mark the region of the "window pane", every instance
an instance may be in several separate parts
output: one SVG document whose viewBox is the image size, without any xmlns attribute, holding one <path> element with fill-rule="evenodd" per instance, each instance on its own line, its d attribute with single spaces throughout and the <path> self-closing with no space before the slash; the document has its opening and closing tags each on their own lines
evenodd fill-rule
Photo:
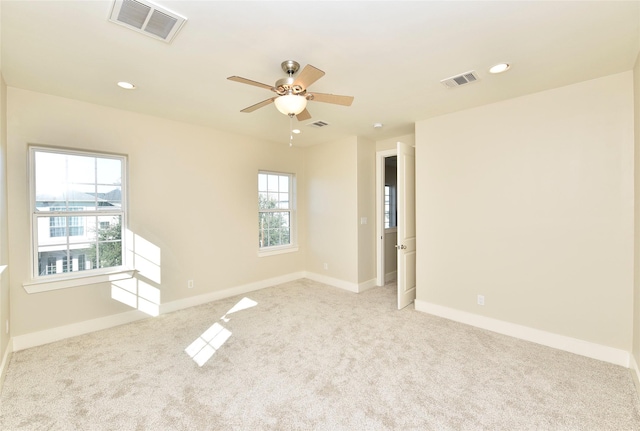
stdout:
<svg viewBox="0 0 640 431">
<path fill-rule="evenodd" d="M 70 206 L 79 207 L 85 210 L 92 210 L 98 205 L 101 210 L 108 209 L 120 209 L 122 200 L 122 192 L 121 188 L 122 176 L 122 160 L 116 159 L 66 154 L 58 154 L 37 151 L 35 155 L 36 199 L 36 210 L 46 212 L 51 205 L 60 206 L 68 202 Z"/>
<path fill-rule="evenodd" d="M 291 225 L 290 220 L 291 214 L 287 212 L 288 213 L 283 213 L 283 222 L 282 226 L 287 226 L 285 227 L 290 228 Z"/>
<path fill-rule="evenodd" d="M 283 175 L 279 177 L 279 191 L 282 192 L 288 192 L 289 190 L 289 177 Z"/>
<path fill-rule="evenodd" d="M 277 192 L 278 190 L 279 180 L 279 176 L 277 175 L 270 175 L 272 174 L 268 175 L 268 179 L 267 190 L 273 192 Z"/>
<path fill-rule="evenodd" d="M 288 209 L 289 207 L 289 194 L 287 193 L 279 193 L 278 205 L 277 208 L 282 209 Z"/>
<path fill-rule="evenodd" d="M 92 246 L 89 244 L 79 244 L 69 248 L 65 248 L 61 250 L 61 246 L 49 246 L 39 247 L 38 256 L 38 269 L 39 275 L 49 275 L 88 270 L 95 268 L 95 263 L 91 260 Z"/>
<path fill-rule="evenodd" d="M 96 180 L 95 165 L 96 158 L 92 157 L 73 155 L 66 155 L 67 160 L 66 161 L 67 165 L 66 178 L 67 183 L 72 184 L 94 184 Z"/>
<path fill-rule="evenodd" d="M 268 212 L 268 213 L 259 213 L 259 243 L 260 247 L 270 247 L 290 244 L 290 212 Z"/>
<path fill-rule="evenodd" d="M 277 207 L 278 197 L 278 193 L 269 193 L 268 196 L 267 208 L 270 209 L 274 209 Z"/>
<path fill-rule="evenodd" d="M 97 158 L 97 183 L 103 185 L 116 185 L 120 186 L 122 182 L 122 160 L 105 158 Z"/>
<path fill-rule="evenodd" d="M 258 191 L 261 192 L 266 192 L 267 190 L 267 175 L 262 173 L 258 175 Z"/>
<path fill-rule="evenodd" d="M 122 237 L 121 216 L 99 216 L 98 219 L 98 240 L 103 241 L 120 240 Z"/>
<path fill-rule="evenodd" d="M 259 209 L 268 209 L 268 197 L 267 193 L 261 192 L 260 192 L 258 198 L 259 196 Z"/>
<path fill-rule="evenodd" d="M 95 186 L 93 185 L 70 183 L 72 184 L 68 184 L 68 189 L 66 194 L 68 201 L 68 210 L 79 210 L 77 211 L 95 210 L 96 205 Z"/>
<path fill-rule="evenodd" d="M 95 240 L 95 217 L 81 216 L 44 216 L 38 218 L 37 224 L 38 246 L 58 244 L 75 243 L 90 241 Z"/>
<path fill-rule="evenodd" d="M 118 210 L 121 208 L 122 200 L 122 192 L 120 186 L 109 186 L 99 185 L 97 188 L 97 203 L 100 210 L 106 210 L 111 209 Z"/>
<path fill-rule="evenodd" d="M 66 157 L 63 155 L 44 152 L 36 152 L 35 157 L 36 168 L 35 179 L 36 209 L 47 208 L 55 203 L 66 202 L 66 174 Z"/>
<path fill-rule="evenodd" d="M 67 250 L 60 250 L 50 247 L 48 248 L 42 248 L 42 251 L 39 251 L 38 256 L 39 265 L 38 269 L 39 275 L 48 275 L 62 273 L 65 271 L 63 265 L 67 255 Z"/>
<path fill-rule="evenodd" d="M 121 241 L 113 241 L 111 242 L 104 242 L 98 243 L 98 268 L 106 268 L 118 266 L 122 265 L 122 248 Z"/>
</svg>

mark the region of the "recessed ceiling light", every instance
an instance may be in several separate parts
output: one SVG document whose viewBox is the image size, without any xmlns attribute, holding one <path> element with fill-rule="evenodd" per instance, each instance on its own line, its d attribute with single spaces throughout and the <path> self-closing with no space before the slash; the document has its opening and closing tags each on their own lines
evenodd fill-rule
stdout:
<svg viewBox="0 0 640 431">
<path fill-rule="evenodd" d="M 118 86 L 124 89 L 131 90 L 136 88 L 136 86 L 135 85 L 128 82 L 127 82 L 122 81 L 117 83 Z"/>
<path fill-rule="evenodd" d="M 383 124 L 381 123 L 375 123 L 374 122 L 373 127 L 377 129 L 379 128 L 382 128 L 383 126 Z"/>
<path fill-rule="evenodd" d="M 506 63 L 500 63 L 491 67 L 489 70 L 490 73 L 495 74 L 501 73 L 506 71 L 510 68 L 510 64 Z"/>
<path fill-rule="evenodd" d="M 293 128 L 292 133 L 296 134 L 300 134 L 302 132 L 298 129 L 294 129 Z"/>
</svg>

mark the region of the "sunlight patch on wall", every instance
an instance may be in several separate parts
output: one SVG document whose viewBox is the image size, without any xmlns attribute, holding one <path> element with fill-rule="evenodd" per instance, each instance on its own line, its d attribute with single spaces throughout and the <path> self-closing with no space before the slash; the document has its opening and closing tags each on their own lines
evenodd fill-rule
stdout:
<svg viewBox="0 0 640 431">
<path fill-rule="evenodd" d="M 227 328 L 216 322 L 210 327 L 184 350 L 201 368 L 229 338 L 232 334 Z M 227 315 L 256 306 L 257 302 L 245 297 L 238 302 L 220 318 L 225 322 L 229 322 Z"/>
<path fill-rule="evenodd" d="M 160 311 L 161 295 L 159 287 L 161 280 L 161 252 L 159 247 L 129 230 L 126 230 L 127 264 L 135 269 L 134 277 L 129 279 L 114 281 L 111 286 L 111 293 L 112 299 L 139 310 L 151 316 L 158 316 Z"/>
<path fill-rule="evenodd" d="M 147 240 L 127 229 L 126 235 L 127 253 L 127 263 L 133 267 L 142 277 L 146 278 L 155 283 L 161 284 L 161 251 L 159 247 Z"/>
<path fill-rule="evenodd" d="M 151 316 L 155 317 L 159 315 L 160 299 L 160 290 L 141 280 L 134 278 L 112 282 L 111 288 L 111 295 L 113 299 L 131 307 L 139 310 Z"/>
</svg>

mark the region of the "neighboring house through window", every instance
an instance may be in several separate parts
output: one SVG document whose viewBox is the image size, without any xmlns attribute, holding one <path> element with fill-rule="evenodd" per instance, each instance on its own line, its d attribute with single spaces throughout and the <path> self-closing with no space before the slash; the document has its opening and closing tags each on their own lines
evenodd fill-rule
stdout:
<svg viewBox="0 0 640 431">
<path fill-rule="evenodd" d="M 30 151 L 30 172 L 33 250 L 33 277 L 36 278 L 81 271 L 92 271 L 97 274 L 124 264 L 124 258 L 122 241 L 126 218 L 126 206 L 123 198 L 126 194 L 126 158 L 122 156 L 31 146 Z"/>
</svg>

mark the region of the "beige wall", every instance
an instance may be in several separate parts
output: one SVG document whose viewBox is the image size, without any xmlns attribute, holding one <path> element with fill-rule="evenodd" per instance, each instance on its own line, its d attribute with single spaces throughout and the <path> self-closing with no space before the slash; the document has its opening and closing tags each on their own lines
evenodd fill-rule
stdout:
<svg viewBox="0 0 640 431">
<path fill-rule="evenodd" d="M 8 92 L 8 165 L 9 241 L 12 262 L 11 279 L 13 336 L 131 310 L 111 299 L 109 284 L 99 284 L 28 295 L 21 285 L 30 279 L 29 249 L 30 245 L 27 161 L 27 144 L 31 143 L 127 154 L 129 166 L 129 229 L 161 249 L 161 291 L 163 303 L 301 271 L 305 268 L 303 251 L 261 258 L 257 257 L 257 173 L 259 169 L 296 173 L 298 189 L 306 189 L 302 149 L 268 143 L 204 128 L 9 87 Z M 298 195 L 298 220 L 304 223 L 306 204 L 303 194 Z M 187 282 L 194 279 L 195 288 L 187 289 Z M 304 236 L 300 237 L 300 249 L 305 250 Z"/>
<path fill-rule="evenodd" d="M 10 319 L 10 300 L 9 277 L 8 218 L 7 193 L 7 176 L 6 172 L 7 164 L 7 123 L 6 119 L 7 107 L 7 87 L 1 72 L 2 68 L 2 59 L 0 54 L 0 266 L 8 266 L 0 276 L 0 363 L 2 363 L 2 359 L 7 351 L 11 330 L 7 333 L 6 326 Z M 0 15 L 2 6 L 0 3 Z M 0 374 L 4 371 L 0 369 Z"/>
<path fill-rule="evenodd" d="M 357 186 L 358 142 L 357 138 L 352 137 L 306 148 L 306 168 L 307 180 L 306 195 L 310 197 L 307 202 L 307 233 L 306 270 L 350 283 L 358 283 L 358 231 L 356 227 L 358 222 L 358 190 Z M 328 264 L 328 270 L 324 269 L 323 263 Z"/>
<path fill-rule="evenodd" d="M 416 124 L 417 218 L 418 251 L 417 298 L 423 301 L 629 351 L 632 343 L 633 287 L 633 75 L 630 71 L 619 74 L 422 121 Z M 476 306 L 477 294 L 485 295 L 486 306 Z"/>
<path fill-rule="evenodd" d="M 635 131 L 634 135 L 635 139 L 634 154 L 635 193 L 634 220 L 635 229 L 634 234 L 634 299 L 633 304 L 634 308 L 633 329 L 633 346 L 632 353 L 636 363 L 640 363 L 640 52 L 633 71 L 634 77 L 634 126 Z"/>
<path fill-rule="evenodd" d="M 415 146 L 415 134 L 410 134 L 406 135 L 403 135 L 391 138 L 382 139 L 376 141 L 376 151 L 393 150 L 397 149 L 397 142 L 402 142 L 406 144 L 411 146 Z"/>
<path fill-rule="evenodd" d="M 6 117 L 7 107 L 6 100 L 7 88 L 4 80 L 0 73 L 0 265 L 8 267 L 5 270 L 0 276 L 0 361 L 1 363 L 8 345 L 10 335 L 6 330 L 6 325 L 10 319 L 9 267 L 8 226 L 7 183 L 7 176 L 6 172 L 7 166 L 7 128 Z"/>
<path fill-rule="evenodd" d="M 358 217 L 356 221 L 358 228 L 358 283 L 375 282 L 376 274 L 376 174 L 376 147 L 375 142 L 359 137 L 357 141 L 357 180 L 358 200 L 357 205 Z M 363 218 L 366 218 L 366 224 L 363 224 Z"/>
</svg>

